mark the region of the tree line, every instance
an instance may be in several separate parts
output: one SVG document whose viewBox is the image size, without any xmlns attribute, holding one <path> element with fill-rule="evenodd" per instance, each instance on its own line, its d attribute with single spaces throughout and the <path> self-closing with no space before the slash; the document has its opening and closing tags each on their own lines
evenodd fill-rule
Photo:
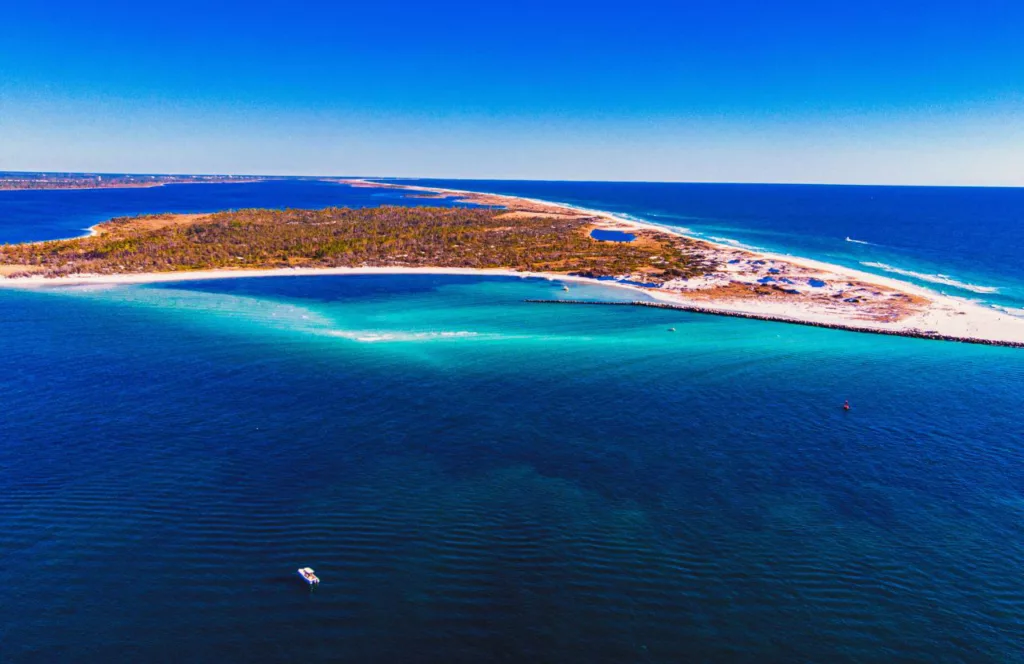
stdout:
<svg viewBox="0 0 1024 664">
<path fill-rule="evenodd" d="M 284 209 L 244 209 L 217 213 L 184 223 L 174 223 L 174 215 L 147 215 L 114 219 L 98 226 L 99 234 L 81 238 L 29 244 L 0 246 L 0 264 L 26 266 L 25 272 L 56 277 L 83 273 L 106 274 L 238 268 L 395 266 L 426 267 L 506 268 L 518 270 L 584 273 L 595 276 L 641 273 L 649 282 L 700 275 L 715 267 L 706 263 L 692 241 L 656 231 L 641 231 L 636 241 L 628 243 L 602 242 L 589 238 L 593 218 L 506 217 L 506 210 L 475 208 L 382 206 L 371 208 Z"/>
</svg>

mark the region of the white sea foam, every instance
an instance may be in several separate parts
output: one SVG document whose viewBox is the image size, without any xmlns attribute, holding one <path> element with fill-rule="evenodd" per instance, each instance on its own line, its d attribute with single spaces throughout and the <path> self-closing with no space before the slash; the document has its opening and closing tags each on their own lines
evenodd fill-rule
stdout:
<svg viewBox="0 0 1024 664">
<path fill-rule="evenodd" d="M 1024 308 L 1016 308 L 997 305 L 993 305 L 993 308 L 998 310 L 1009 315 L 1020 318 L 1024 318 Z"/>
<path fill-rule="evenodd" d="M 469 331 L 406 332 L 400 331 L 367 330 L 327 330 L 323 332 L 330 336 L 339 337 L 363 343 L 398 342 L 419 342 L 433 340 L 446 340 L 481 336 L 477 333 Z"/>
<path fill-rule="evenodd" d="M 762 251 L 760 248 L 753 245 L 746 244 L 734 239 L 720 236 L 706 235 L 708 236 L 703 236 L 708 240 L 717 243 L 753 252 L 758 252 Z M 702 237 L 698 235 L 697 237 Z"/>
<path fill-rule="evenodd" d="M 911 277 L 930 282 L 954 287 L 978 293 L 998 293 L 998 288 L 994 287 L 971 284 L 959 281 L 945 274 L 932 274 L 916 272 L 895 267 L 884 263 L 872 262 L 861 262 L 861 265 L 872 267 L 903 276 Z"/>
<path fill-rule="evenodd" d="M 665 221 L 656 220 L 626 213 L 615 213 L 615 217 L 629 221 L 650 225 L 676 233 L 683 233 L 688 234 L 695 233 L 690 228 Z M 659 215 L 651 214 L 650 217 L 659 217 Z"/>
</svg>

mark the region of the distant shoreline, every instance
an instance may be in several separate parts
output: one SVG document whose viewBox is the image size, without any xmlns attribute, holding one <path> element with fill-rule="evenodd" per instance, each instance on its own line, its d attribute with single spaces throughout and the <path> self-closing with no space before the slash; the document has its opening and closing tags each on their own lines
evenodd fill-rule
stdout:
<svg viewBox="0 0 1024 664">
<path fill-rule="evenodd" d="M 241 179 L 237 178 L 229 179 L 225 178 L 216 180 L 190 180 L 130 183 L 132 182 L 121 182 L 109 184 L 80 184 L 55 182 L 53 186 L 28 186 L 8 187 L 3 185 L 11 180 L 0 179 L 0 192 L 51 191 L 103 190 L 108 189 L 132 189 L 155 188 L 169 185 L 186 184 L 240 184 L 266 181 L 267 178 Z M 39 183 L 45 181 L 33 181 Z"/>
<path fill-rule="evenodd" d="M 168 183 L 156 182 L 151 183 L 126 183 L 107 185 L 91 185 L 59 184 L 55 186 L 11 187 L 4 186 L 0 183 L 0 192 L 47 191 L 66 191 L 112 189 L 132 189 L 151 188 L 163 186 Z"/>
</svg>

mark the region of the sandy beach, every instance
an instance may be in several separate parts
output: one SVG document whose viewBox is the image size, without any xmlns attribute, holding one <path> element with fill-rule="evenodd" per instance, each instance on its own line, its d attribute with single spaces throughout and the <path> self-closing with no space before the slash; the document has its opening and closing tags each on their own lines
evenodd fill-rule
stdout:
<svg viewBox="0 0 1024 664">
<path fill-rule="evenodd" d="M 628 288 L 639 291 L 644 289 L 608 282 L 600 282 L 589 278 L 549 273 L 533 273 L 499 269 L 435 268 L 413 268 L 396 266 L 390 267 L 286 268 L 266 269 L 211 270 L 105 275 L 85 274 L 54 278 L 34 276 L 0 280 L 0 286 L 14 288 L 64 287 L 97 284 L 117 285 L 205 280 L 215 279 L 296 276 L 337 276 L 375 274 L 380 275 L 397 274 L 490 276 L 532 278 L 543 278 L 551 280 L 583 282 Z"/>
</svg>

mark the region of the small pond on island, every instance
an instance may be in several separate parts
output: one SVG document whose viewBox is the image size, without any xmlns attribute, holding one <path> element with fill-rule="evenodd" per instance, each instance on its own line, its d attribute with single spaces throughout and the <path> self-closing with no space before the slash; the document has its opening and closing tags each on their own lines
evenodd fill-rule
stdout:
<svg viewBox="0 0 1024 664">
<path fill-rule="evenodd" d="M 593 239 L 602 241 L 625 242 L 630 242 L 634 240 L 636 235 L 620 231 L 595 229 L 590 234 Z"/>
</svg>

